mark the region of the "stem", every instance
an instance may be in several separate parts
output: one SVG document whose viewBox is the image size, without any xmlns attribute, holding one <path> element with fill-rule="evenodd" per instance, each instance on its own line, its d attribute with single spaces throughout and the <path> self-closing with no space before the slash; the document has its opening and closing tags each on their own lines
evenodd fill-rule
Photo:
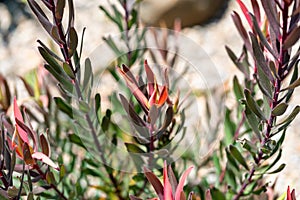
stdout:
<svg viewBox="0 0 300 200">
<path fill-rule="evenodd" d="M 285 3 L 282 12 L 282 18 L 283 22 L 282 31 L 282 38 L 281 43 L 280 56 L 278 64 L 278 74 L 279 78 L 276 78 L 274 85 L 274 91 L 272 101 L 270 106 L 271 110 L 275 108 L 278 104 L 278 99 L 282 81 L 284 78 L 284 65 L 286 57 L 287 51 L 288 50 L 283 49 L 283 44 L 287 37 L 288 11 L 289 6 Z M 260 166 L 263 157 L 263 153 L 261 149 L 260 148 L 257 159 L 255 159 L 255 161 L 256 165 L 253 166 L 250 171 L 249 177 L 245 180 L 243 182 L 242 186 L 238 192 L 233 199 L 234 200 L 238 200 L 243 194 L 247 186 L 251 183 L 252 183 L 254 174 L 257 166 Z M 261 143 L 261 147 L 262 147 L 269 141 L 274 122 L 277 118 L 271 114 L 267 122 L 266 130 L 264 139 Z"/>
<path fill-rule="evenodd" d="M 118 182 L 115 178 L 109 171 L 108 166 L 106 166 L 106 160 L 103 154 L 103 150 L 101 145 L 97 137 L 97 134 L 95 129 L 92 123 L 92 121 L 89 115 L 85 113 L 85 118 L 91 131 L 91 133 L 97 149 L 100 154 L 100 158 L 109 177 L 113 185 L 120 200 L 126 200 L 122 197 L 121 192 L 122 192 L 118 186 Z M 55 5 L 53 0 L 49 0 L 51 1 L 49 2 L 52 6 L 52 14 L 54 18 L 55 25 L 57 26 L 59 36 L 63 43 L 61 45 L 60 43 L 60 48 L 63 55 L 66 63 L 69 64 L 75 77 L 76 74 L 76 69 L 73 68 L 73 64 L 72 63 L 71 58 L 68 52 L 68 47 L 61 22 L 55 17 Z M 80 100 L 84 99 L 83 98 L 78 80 L 75 78 L 73 80 L 72 78 L 72 83 L 74 86 L 79 99 Z"/>
<path fill-rule="evenodd" d="M 57 185 L 55 185 L 51 183 L 52 184 L 49 184 L 50 187 L 55 190 L 60 197 L 65 200 L 69 199 L 66 197 L 65 196 L 61 191 L 59 191 L 57 187 L 55 186 Z M 46 181 L 47 183 L 46 179 L 46 175 L 40 168 L 36 163 L 33 167 L 35 168 L 42 177 L 42 179 Z"/>
<path fill-rule="evenodd" d="M 129 11 L 127 5 L 127 0 L 124 0 L 123 6 L 125 13 L 125 18 L 124 16 L 125 24 L 125 41 L 128 51 L 127 53 L 128 65 L 130 65 L 131 55 L 131 50 L 129 42 L 130 38 L 129 35 Z"/>
</svg>

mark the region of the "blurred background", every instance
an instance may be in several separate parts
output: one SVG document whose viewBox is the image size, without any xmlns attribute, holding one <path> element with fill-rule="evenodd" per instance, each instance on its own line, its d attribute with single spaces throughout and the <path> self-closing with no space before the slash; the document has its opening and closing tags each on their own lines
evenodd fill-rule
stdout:
<svg viewBox="0 0 300 200">
<path fill-rule="evenodd" d="M 183 28 L 182 33 L 200 47 L 207 54 L 206 58 L 213 62 L 219 74 L 207 72 L 206 79 L 214 83 L 208 87 L 214 88 L 219 87 L 229 87 L 234 74 L 240 75 L 233 64 L 227 56 L 224 46 L 228 45 L 237 53 L 241 52 L 242 46 L 240 38 L 231 20 L 230 14 L 233 10 L 240 11 L 234 0 L 163 0 L 143 0 L 140 6 L 141 19 L 146 26 L 160 26 L 172 28 L 174 20 L 178 18 L 181 20 Z M 40 26 L 35 18 L 31 13 L 25 1 L 17 0 L 0 0 L 0 73 L 5 76 L 13 80 L 18 75 L 23 75 L 35 68 L 42 65 L 43 62 L 37 50 L 38 43 L 36 42 L 38 38 L 46 43 L 50 41 L 46 33 Z M 117 29 L 105 16 L 99 9 L 99 5 L 107 6 L 109 2 L 105 0 L 98 1 L 84 0 L 74 0 L 76 9 L 75 24 L 80 36 L 84 27 L 86 27 L 83 52 L 83 57 L 89 56 L 98 46 L 103 44 L 102 37 L 104 36 L 118 34 Z M 286 139 L 283 149 L 283 162 L 288 163 L 283 172 L 279 176 L 276 188 L 281 194 L 289 184 L 300 192 L 300 181 L 296 175 L 300 170 L 300 135 L 299 131 L 300 119 L 298 118 L 288 130 Z M 206 61 L 197 56 L 197 53 L 193 47 L 183 44 L 179 44 L 179 48 L 184 49 L 195 57 L 200 65 Z M 296 95 L 293 101 L 294 104 L 300 104 L 299 95 Z M 227 100 L 230 104 L 232 94 L 228 94 Z M 115 0 L 109 0 L 112 4 Z M 277 177 L 270 177 L 271 180 Z"/>
</svg>

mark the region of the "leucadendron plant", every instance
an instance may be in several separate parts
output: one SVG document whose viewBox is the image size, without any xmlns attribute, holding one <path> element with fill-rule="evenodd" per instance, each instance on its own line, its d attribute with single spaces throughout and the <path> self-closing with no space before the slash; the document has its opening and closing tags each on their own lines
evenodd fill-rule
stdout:
<svg viewBox="0 0 300 200">
<path fill-rule="evenodd" d="M 101 11 L 115 24 L 122 33 L 118 39 L 120 43 L 111 37 L 104 38 L 105 43 L 113 50 L 117 58 L 107 69 L 120 86 L 119 90 L 113 91 L 110 97 L 113 109 L 103 109 L 100 93 L 94 91 L 94 74 L 91 59 L 82 59 L 83 34 L 80 38 L 74 24 L 75 18 L 73 0 L 27 0 L 28 4 L 42 26 L 50 36 L 52 44 L 47 45 L 38 39 L 39 51 L 44 60 L 44 70 L 39 69 L 28 77 L 20 77 L 28 94 L 27 103 L 15 94 L 4 77 L 0 75 L 0 107 L 1 111 L 0 150 L 0 194 L 2 198 L 19 199 L 25 196 L 29 199 L 133 199 L 187 200 L 196 199 L 261 199 L 264 195 L 272 199 L 270 192 L 265 192 L 269 186 L 265 179 L 268 174 L 274 174 L 284 170 L 285 164 L 280 162 L 283 142 L 289 126 L 300 111 L 300 107 L 291 105 L 290 101 L 296 87 L 300 86 L 300 79 L 298 75 L 299 47 L 297 42 L 300 35 L 299 28 L 300 2 L 296 0 L 251 0 L 252 9 L 247 8 L 241 0 L 237 0 L 243 15 L 233 12 L 232 18 L 244 43 L 241 54 L 237 56 L 230 48 L 226 47 L 229 56 L 244 76 L 234 77 L 232 90 L 238 103 L 225 109 L 223 137 L 218 147 L 209 152 L 203 162 L 199 163 L 192 156 L 186 155 L 176 159 L 171 155 L 179 146 L 171 144 L 176 136 L 186 137 L 185 122 L 192 116 L 185 116 L 180 93 L 180 86 L 170 78 L 169 70 L 176 65 L 178 46 L 175 47 L 175 54 L 168 54 L 168 31 L 158 34 L 152 31 L 159 50 L 159 59 L 154 51 L 146 48 L 145 31 L 140 29 L 138 6 L 139 1 L 127 0 L 119 0 L 114 4 L 110 3 L 108 8 L 100 6 Z M 129 130 L 124 130 L 111 118 L 120 113 L 129 123 Z M 295 191 L 290 192 L 288 187 L 285 199 L 295 199 Z M 209 173 L 199 176 L 201 167 L 210 169 Z M 167 67 L 153 65 L 161 59 Z M 175 25 L 176 33 L 181 29 L 177 21 Z M 219 127 L 211 127 L 211 132 L 216 132 Z M 125 153 L 118 155 L 120 147 Z M 10 109 L 13 114 L 12 121 L 9 115 Z M 139 66 L 137 74 L 134 66 Z M 143 57 L 149 53 L 149 58 Z"/>
<path fill-rule="evenodd" d="M 222 151 L 218 152 L 213 158 L 217 171 L 218 178 L 213 189 L 212 197 L 218 199 L 234 199 L 251 198 L 257 195 L 261 195 L 267 190 L 268 184 L 264 179 L 268 174 L 275 174 L 283 170 L 286 164 L 280 162 L 283 141 L 290 125 L 300 111 L 298 106 L 291 105 L 290 101 L 295 88 L 299 86 L 298 65 L 300 51 L 297 42 L 299 38 L 299 1 L 285 0 L 279 1 L 251 0 L 252 9 L 246 7 L 242 0 L 237 0 L 243 14 L 243 18 L 246 22 L 246 25 L 237 12 L 232 12 L 232 19 L 244 43 L 243 50 L 240 56 L 236 56 L 230 48 L 226 47 L 229 56 L 244 76 L 243 80 L 235 76 L 233 80 L 233 91 L 238 102 L 235 108 L 227 109 L 225 117 L 225 137 L 221 144 Z M 226 165 L 222 165 L 220 160 L 226 161 Z"/>
<path fill-rule="evenodd" d="M 87 186 L 83 189 L 80 180 L 76 185 L 76 193 L 66 190 L 64 196 L 70 199 L 76 198 L 76 195 L 83 198 L 85 196 L 82 192 L 89 190 L 96 191 L 95 197 L 100 197 L 103 192 L 107 198 L 128 199 L 129 195 L 152 194 L 148 188 L 147 179 L 140 173 L 127 174 L 124 167 L 130 166 L 130 160 L 134 160 L 135 171 L 141 171 L 143 166 L 147 166 L 152 169 L 161 166 L 164 159 L 158 156 L 178 148 L 174 146 L 166 151 L 163 147 L 171 142 L 175 135 L 184 130 L 184 120 L 175 121 L 175 116 L 180 114 L 179 118 L 183 119 L 183 113 L 179 112 L 178 99 L 175 95 L 172 102 L 169 94 L 168 71 L 165 70 L 165 82 L 163 86 L 159 85 L 151 69 L 145 60 L 144 70 L 148 79 L 144 85 L 141 78 L 135 79 L 126 64 L 130 66 L 139 58 L 133 51 L 129 51 L 122 67 L 113 72 L 108 68 L 118 81 L 117 75 L 123 77 L 126 81 L 128 88 L 127 94 L 131 92 L 135 97 L 136 101 L 134 106 L 125 96 L 120 95 L 120 102 L 133 125 L 141 125 L 135 130 L 138 135 L 133 134 L 130 138 L 110 118 L 114 113 L 109 109 L 103 112 L 101 106 L 101 97 L 99 93 L 94 94 L 92 90 L 94 86 L 92 62 L 88 58 L 82 63 L 81 52 L 82 48 L 74 23 L 75 18 L 73 1 L 43 1 L 39 3 L 33 0 L 28 0 L 29 5 L 38 20 L 60 50 L 60 54 L 45 45 L 42 41 L 38 41 L 39 45 L 38 49 L 45 62 L 44 68 L 58 81 L 57 86 L 62 95 L 53 98 L 58 109 L 67 116 L 67 128 L 70 142 L 83 148 L 76 150 L 73 154 L 84 152 L 83 158 L 76 158 L 80 163 L 77 169 L 81 171 L 68 171 L 67 174 L 72 172 L 79 177 L 78 180 L 83 179 Z M 121 1 L 122 8 L 131 10 L 126 19 L 127 31 L 137 25 L 134 7 L 128 7 L 131 2 Z M 116 157 L 119 146 L 123 141 L 128 154 L 133 155 L 126 160 L 128 166 L 119 161 Z M 138 153 L 147 155 L 145 160 L 133 156 Z M 66 8 L 68 8 L 68 19 L 64 21 Z M 70 186 L 64 178 L 61 185 Z M 82 176 L 93 177 L 94 181 L 90 181 Z M 128 42 L 130 34 L 122 39 Z M 164 158 L 173 162 L 166 154 Z M 145 137 L 143 130 L 147 131 Z M 64 166 L 69 165 L 63 161 Z M 141 41 L 142 37 L 137 39 Z M 111 44 L 108 38 L 107 42 Z"/>
</svg>

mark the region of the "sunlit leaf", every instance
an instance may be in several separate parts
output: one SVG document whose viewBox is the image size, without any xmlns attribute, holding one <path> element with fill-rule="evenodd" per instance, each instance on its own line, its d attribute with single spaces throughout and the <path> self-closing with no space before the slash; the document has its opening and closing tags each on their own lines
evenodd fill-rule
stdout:
<svg viewBox="0 0 300 200">
<path fill-rule="evenodd" d="M 44 154 L 40 152 L 35 152 L 32 154 L 32 158 L 39 160 L 48 165 L 52 167 L 57 170 L 59 170 L 58 164 L 57 166 L 49 157 Z"/>
</svg>

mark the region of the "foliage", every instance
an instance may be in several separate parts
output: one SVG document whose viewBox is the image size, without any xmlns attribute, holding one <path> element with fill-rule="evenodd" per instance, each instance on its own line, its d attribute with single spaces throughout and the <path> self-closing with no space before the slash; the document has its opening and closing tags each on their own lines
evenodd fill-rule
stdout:
<svg viewBox="0 0 300 200">
<path fill-rule="evenodd" d="M 92 63 L 89 57 L 83 60 L 82 55 L 84 30 L 80 38 L 74 24 L 75 18 L 73 0 L 56 0 L 28 0 L 28 4 L 42 26 L 59 49 L 60 54 L 39 40 L 38 49 L 45 62 L 44 67 L 31 72 L 27 77 L 19 77 L 29 98 L 23 99 L 16 90 L 12 90 L 5 77 L 0 76 L 0 106 L 1 112 L 0 159 L 1 197 L 15 199 L 25 196 L 29 199 L 53 198 L 68 199 L 142 199 L 154 197 L 152 186 L 156 194 L 154 199 L 192 199 L 236 199 L 262 197 L 271 186 L 264 179 L 269 174 L 276 174 L 284 170 L 286 164 L 280 162 L 283 149 L 282 145 L 289 127 L 300 111 L 300 106 L 291 107 L 290 102 L 296 87 L 300 86 L 300 79 L 298 75 L 299 51 L 298 44 L 299 34 L 300 2 L 295 0 L 267 1 L 251 0 L 252 9 L 247 8 L 241 0 L 237 0 L 248 27 L 237 12 L 233 12 L 232 19 L 244 43 L 242 53 L 238 56 L 226 45 L 226 51 L 233 62 L 241 72 L 242 77 L 233 77 L 232 91 L 236 99 L 236 104 L 225 109 L 223 137 L 217 147 L 211 151 L 201 163 L 196 159 L 197 155 L 186 153 L 178 160 L 172 156 L 178 145 L 172 144 L 177 136 L 180 142 L 186 135 L 186 123 L 190 116 L 185 116 L 185 109 L 179 83 L 172 78 L 171 70 L 176 64 L 178 48 L 175 43 L 175 54 L 167 52 L 169 32 L 165 31 L 160 34 L 152 30 L 156 44 L 159 48 L 159 59 L 153 50 L 146 48 L 146 34 L 149 29 L 140 29 L 137 7 L 140 1 L 126 0 L 119 0 L 118 5 L 110 4 L 108 8 L 100 6 L 101 11 L 115 24 L 122 33 L 117 41 L 110 36 L 103 39 L 116 56 L 117 67 L 109 65 L 107 69 L 118 84 L 120 90 L 111 92 L 110 99 L 114 107 L 110 109 L 103 109 L 101 94 L 92 90 L 95 86 Z M 112 118 L 118 114 L 127 120 L 128 131 L 122 129 Z M 155 67 L 148 63 L 151 58 L 156 63 L 160 58 L 168 67 Z M 198 172 L 203 168 L 212 168 L 212 172 L 199 177 Z M 287 188 L 287 199 L 295 199 L 295 192 Z M 209 126 L 211 132 L 217 132 L 221 126 L 217 122 L 215 127 Z M 179 22 L 174 22 L 175 34 L 180 31 Z M 177 183 L 177 177 L 182 168 L 187 168 Z M 189 174 L 194 178 L 183 188 Z M 137 74 L 133 68 L 143 62 Z M 210 118 L 209 103 L 207 103 L 207 117 Z M 8 115 L 13 109 L 13 121 Z M 163 185 L 158 179 L 163 175 Z M 143 58 L 148 52 L 149 58 Z M 172 94 L 172 90 L 176 90 L 176 95 Z M 194 191 L 187 194 L 183 191 Z"/>
</svg>

